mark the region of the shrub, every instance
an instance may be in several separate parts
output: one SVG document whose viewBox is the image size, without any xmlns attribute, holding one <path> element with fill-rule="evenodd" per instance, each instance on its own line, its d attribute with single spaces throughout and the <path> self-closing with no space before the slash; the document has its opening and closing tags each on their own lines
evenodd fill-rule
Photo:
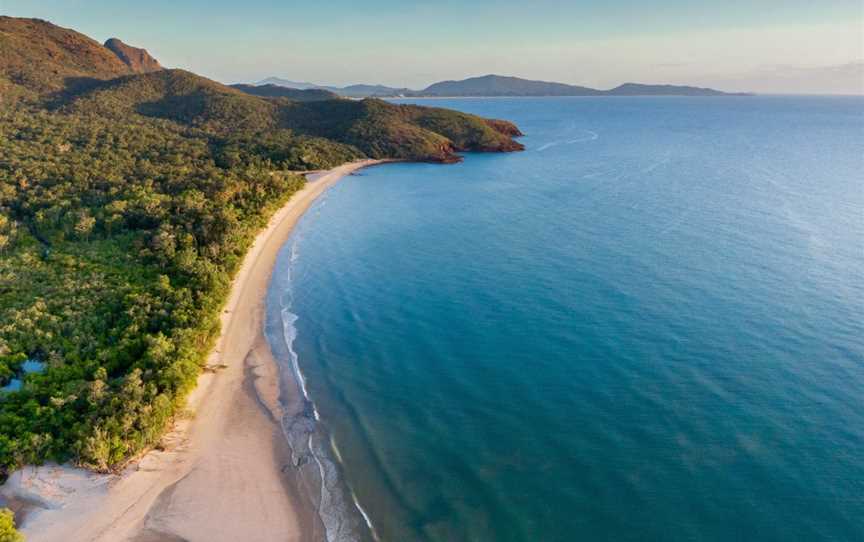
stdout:
<svg viewBox="0 0 864 542">
<path fill-rule="evenodd" d="M 0 511 L 0 542 L 24 542 L 25 539 L 23 535 L 16 529 L 14 521 L 14 513 L 7 508 L 2 508 Z"/>
</svg>

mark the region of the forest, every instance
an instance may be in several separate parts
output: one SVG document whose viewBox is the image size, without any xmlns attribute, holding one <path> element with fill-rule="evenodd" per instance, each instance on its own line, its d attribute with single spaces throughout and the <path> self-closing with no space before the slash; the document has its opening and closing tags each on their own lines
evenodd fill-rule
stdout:
<svg viewBox="0 0 864 542">
<path fill-rule="evenodd" d="M 43 372 L 27 374 L 22 390 L 5 394 L 0 403 L 0 464 L 5 469 L 50 458 L 74 461 L 98 470 L 109 470 L 138 451 L 155 443 L 194 381 L 218 331 L 218 314 L 232 275 L 253 237 L 272 212 L 304 183 L 295 170 L 332 166 L 358 157 L 357 150 L 311 139 L 274 135 L 272 141 L 238 137 L 217 141 L 198 131 L 155 119 L 131 119 L 126 122 L 17 108 L 0 112 L 0 378 L 6 380 L 18 373 L 25 359 L 37 359 L 47 364 Z"/>
</svg>

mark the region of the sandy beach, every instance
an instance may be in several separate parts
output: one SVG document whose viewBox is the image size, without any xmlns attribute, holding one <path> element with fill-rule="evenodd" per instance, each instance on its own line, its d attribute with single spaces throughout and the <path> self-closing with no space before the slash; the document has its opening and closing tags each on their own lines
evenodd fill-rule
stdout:
<svg viewBox="0 0 864 542">
<path fill-rule="evenodd" d="M 258 235 L 233 283 L 230 296 L 222 314 L 222 332 L 193 393 L 189 396 L 188 415 L 182 417 L 163 441 L 163 446 L 144 455 L 119 475 L 102 475 L 67 466 L 53 465 L 27 467 L 14 473 L 0 491 L 10 502 L 21 504 L 20 528 L 30 542 L 125 541 L 145 542 L 166 541 L 320 541 L 324 529 L 316 512 L 298 487 L 289 451 L 278 421 L 283 414 L 276 363 L 264 334 L 265 296 L 277 254 L 299 219 L 317 197 L 344 176 L 381 161 L 368 160 L 344 165 L 319 174 L 271 218 L 267 228 Z M 282 403 L 287 409 L 302 408 L 298 390 L 282 389 Z"/>
</svg>

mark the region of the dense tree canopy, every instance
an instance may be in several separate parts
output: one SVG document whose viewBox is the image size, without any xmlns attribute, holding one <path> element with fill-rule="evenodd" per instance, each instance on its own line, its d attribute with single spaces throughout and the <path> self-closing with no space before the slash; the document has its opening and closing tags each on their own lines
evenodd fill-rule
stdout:
<svg viewBox="0 0 864 542">
<path fill-rule="evenodd" d="M 217 316 L 231 276 L 254 235 L 274 209 L 302 185 L 304 180 L 292 171 L 334 166 L 361 155 L 355 148 L 279 130 L 260 136 L 236 134 L 227 139 L 169 122 L 135 116 L 125 121 L 23 108 L 7 108 L 0 115 L 0 380 L 9 380 L 29 357 L 48 363 L 43 373 L 26 375 L 23 389 L 0 398 L 0 464 L 5 470 L 23 462 L 70 458 L 97 469 L 108 469 L 156 441 L 194 379 L 217 331 Z"/>
</svg>

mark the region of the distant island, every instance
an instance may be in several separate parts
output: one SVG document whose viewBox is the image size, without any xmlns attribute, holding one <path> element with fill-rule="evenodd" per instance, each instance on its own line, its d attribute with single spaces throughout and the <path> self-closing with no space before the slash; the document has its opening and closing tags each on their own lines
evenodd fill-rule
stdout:
<svg viewBox="0 0 864 542">
<path fill-rule="evenodd" d="M 380 97 L 550 97 L 585 96 L 749 96 L 749 93 L 729 93 L 709 88 L 675 85 L 626 83 L 609 90 L 600 90 L 587 87 L 554 82 L 538 81 L 509 76 L 490 75 L 459 80 L 437 82 L 421 90 L 415 90 L 377 85 L 350 85 L 345 87 L 327 86 L 272 77 L 260 81 L 253 86 L 271 87 L 275 86 L 303 90 L 324 90 L 347 98 Z"/>
</svg>

